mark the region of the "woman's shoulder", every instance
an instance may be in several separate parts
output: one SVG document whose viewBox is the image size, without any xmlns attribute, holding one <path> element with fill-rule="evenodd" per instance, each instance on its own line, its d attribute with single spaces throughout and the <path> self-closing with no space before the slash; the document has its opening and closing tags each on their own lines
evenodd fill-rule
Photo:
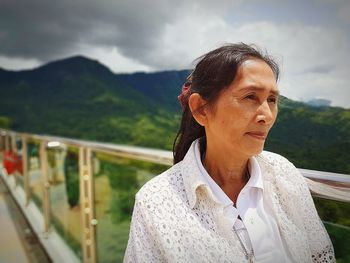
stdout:
<svg viewBox="0 0 350 263">
<path fill-rule="evenodd" d="M 299 181 L 303 182 L 304 180 L 303 176 L 301 174 L 294 164 L 285 157 L 279 154 L 267 151 L 264 151 L 259 154 L 256 157 L 261 167 L 262 166 L 263 166 L 265 171 L 272 173 L 276 178 L 280 178 L 285 179 L 289 181 L 295 181 L 293 182 Z"/>
<path fill-rule="evenodd" d="M 180 170 L 180 163 L 174 165 L 162 173 L 154 177 L 144 184 L 136 194 L 136 199 L 140 201 L 151 201 L 157 198 L 169 197 L 175 194 L 183 188 L 183 184 L 181 175 Z"/>
<path fill-rule="evenodd" d="M 272 152 L 263 150 L 260 154 L 259 153 L 256 157 L 267 164 L 275 166 L 277 164 L 293 165 L 287 158 L 279 154 Z"/>
<path fill-rule="evenodd" d="M 279 154 L 272 152 L 266 151 L 262 151 L 260 154 L 256 155 L 256 157 L 259 163 L 267 166 L 273 169 L 281 170 L 280 169 L 287 171 L 296 169 L 295 165 L 285 157 Z"/>
</svg>

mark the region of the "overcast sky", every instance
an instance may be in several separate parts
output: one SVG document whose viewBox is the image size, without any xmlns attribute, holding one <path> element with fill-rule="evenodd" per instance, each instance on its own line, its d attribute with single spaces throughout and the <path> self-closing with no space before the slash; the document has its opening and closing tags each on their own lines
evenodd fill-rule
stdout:
<svg viewBox="0 0 350 263">
<path fill-rule="evenodd" d="M 60 0 L 56 1 L 40 0 L 21 1 L 17 0 L 0 0 L 0 67 L 7 69 L 26 69 L 35 67 L 53 60 L 79 54 L 96 59 L 107 66 L 114 72 L 154 71 L 191 68 L 193 60 L 204 53 L 225 43 L 238 42 L 254 43 L 276 57 L 282 68 L 282 76 L 279 85 L 282 94 L 292 99 L 307 101 L 313 98 L 323 98 L 331 100 L 333 105 L 350 108 L 350 1 L 346 0 L 242 0 L 234 1 L 218 0 L 214 1 L 148 0 Z"/>
</svg>

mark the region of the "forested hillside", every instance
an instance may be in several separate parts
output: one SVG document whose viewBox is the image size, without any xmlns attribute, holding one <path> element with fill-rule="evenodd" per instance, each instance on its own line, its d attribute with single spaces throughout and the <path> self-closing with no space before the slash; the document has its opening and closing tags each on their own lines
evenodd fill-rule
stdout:
<svg viewBox="0 0 350 263">
<path fill-rule="evenodd" d="M 167 149 L 171 149 L 179 122 L 181 111 L 177 101 L 177 96 L 188 73 L 188 70 L 151 73 L 115 74 L 96 61 L 78 56 L 50 63 L 37 69 L 14 72 L 0 69 L 0 126 L 9 128 L 13 130 L 70 137 Z M 349 154 L 350 144 L 350 110 L 336 107 L 313 107 L 281 97 L 279 116 L 267 142 L 266 149 L 282 154 L 293 161 L 298 167 L 345 173 L 350 174 Z"/>
</svg>

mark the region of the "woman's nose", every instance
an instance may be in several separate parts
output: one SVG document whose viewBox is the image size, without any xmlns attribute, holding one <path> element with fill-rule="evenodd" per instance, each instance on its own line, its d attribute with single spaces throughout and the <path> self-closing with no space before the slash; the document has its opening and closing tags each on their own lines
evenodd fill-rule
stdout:
<svg viewBox="0 0 350 263">
<path fill-rule="evenodd" d="M 265 124 L 269 125 L 274 122 L 275 118 L 275 116 L 274 109 L 271 109 L 271 105 L 266 101 L 259 106 L 257 117 L 257 121 L 260 123 L 265 123 Z"/>
</svg>

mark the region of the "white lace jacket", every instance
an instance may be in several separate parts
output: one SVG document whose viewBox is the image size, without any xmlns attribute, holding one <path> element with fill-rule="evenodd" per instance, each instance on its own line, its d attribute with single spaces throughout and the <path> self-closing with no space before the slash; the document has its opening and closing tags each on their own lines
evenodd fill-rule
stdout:
<svg viewBox="0 0 350 263">
<path fill-rule="evenodd" d="M 183 161 L 175 165 L 160 175 L 154 178 L 144 185 L 137 194 L 131 224 L 130 234 L 127 248 L 124 258 L 124 262 L 246 262 L 245 256 L 238 239 L 232 233 L 231 227 L 223 215 L 223 207 L 215 201 L 205 182 L 201 180 L 200 172 L 196 164 L 193 150 L 188 152 Z M 264 197 L 272 204 L 274 216 L 285 244 L 295 262 L 335 262 L 333 247 L 326 231 L 317 213 L 306 182 L 295 166 L 282 156 L 268 152 L 264 152 L 256 156 L 262 172 L 264 183 Z"/>
</svg>

